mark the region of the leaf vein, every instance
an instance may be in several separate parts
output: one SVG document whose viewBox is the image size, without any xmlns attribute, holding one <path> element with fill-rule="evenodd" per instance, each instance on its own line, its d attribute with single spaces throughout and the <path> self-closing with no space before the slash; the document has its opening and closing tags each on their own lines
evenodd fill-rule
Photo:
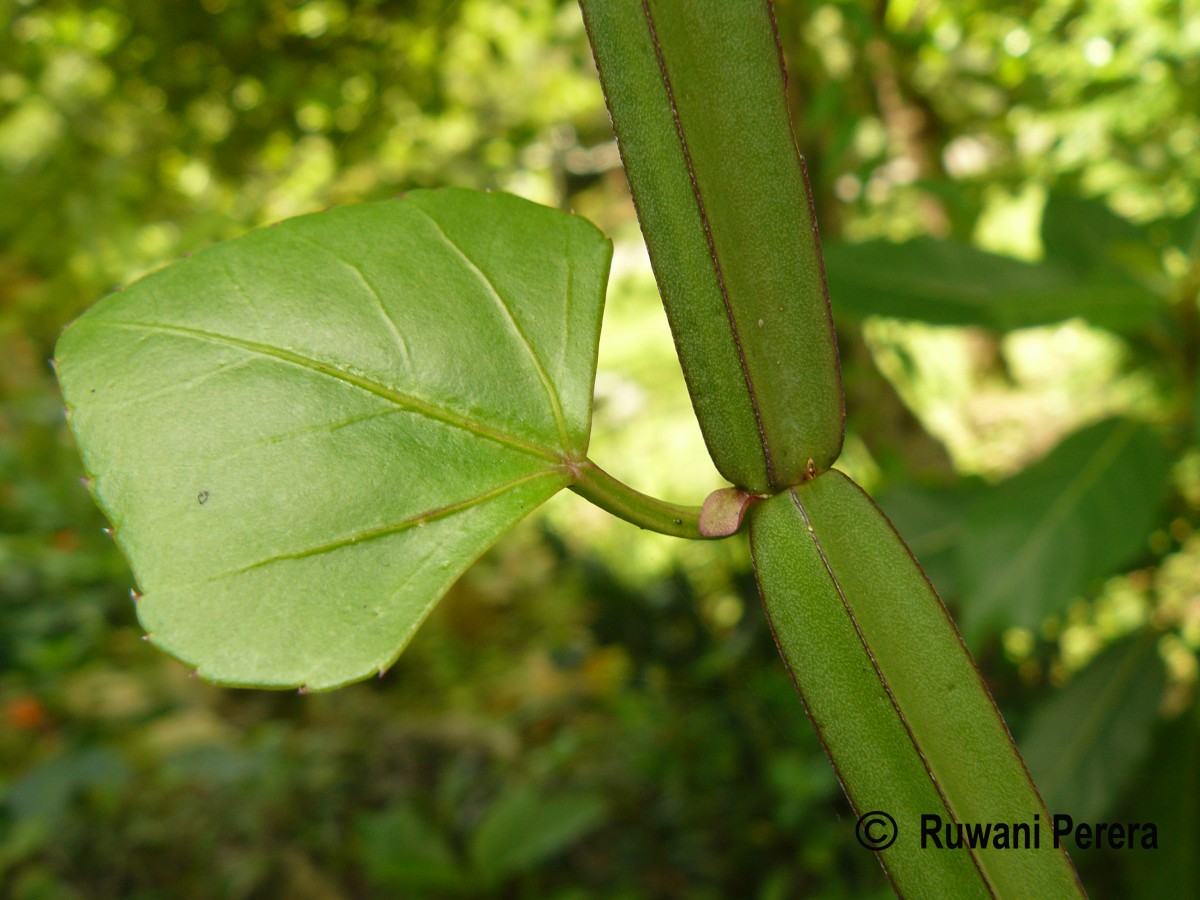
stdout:
<svg viewBox="0 0 1200 900">
<path fill-rule="evenodd" d="M 172 325 L 131 321 L 107 320 L 102 323 L 107 326 L 154 332 L 235 347 L 254 354 L 308 370 L 387 400 L 400 408 L 517 450 L 555 461 L 559 458 L 554 452 L 479 422 L 461 416 L 416 397 L 403 393 L 364 376 L 349 372 L 331 364 L 281 348 L 202 329 Z"/>
<path fill-rule="evenodd" d="M 488 276 L 446 232 L 440 223 L 424 209 L 414 205 L 414 209 L 431 224 L 440 237 L 480 282 L 502 312 L 513 332 L 523 346 L 547 395 L 564 449 L 569 448 L 571 444 L 560 398 L 556 386 L 549 376 L 532 343 L 521 327 L 508 302 L 501 294 Z"/>
<path fill-rule="evenodd" d="M 109 400 L 108 405 L 115 409 L 122 409 L 133 406 L 143 406 L 149 402 L 161 399 L 183 390 L 189 390 L 219 376 L 246 366 L 250 362 L 244 356 L 224 363 L 185 380 L 167 383 L 164 387 L 150 393 L 133 395 L 119 400 Z"/>
<path fill-rule="evenodd" d="M 301 234 L 293 234 L 294 238 L 318 249 L 334 259 L 340 264 L 351 271 L 373 300 L 378 311 L 387 324 L 406 367 L 411 374 L 413 370 L 409 345 L 386 306 L 379 291 L 368 279 L 360 267 L 328 247 Z"/>
<path fill-rule="evenodd" d="M 511 480 L 473 497 L 431 509 L 391 524 L 374 528 L 301 550 L 273 556 L 206 579 L 206 583 L 242 574 L 281 561 L 302 559 L 330 553 L 345 547 L 390 536 L 469 509 L 487 502 L 517 487 L 547 476 L 563 477 L 563 469 L 551 466 Z"/>
</svg>

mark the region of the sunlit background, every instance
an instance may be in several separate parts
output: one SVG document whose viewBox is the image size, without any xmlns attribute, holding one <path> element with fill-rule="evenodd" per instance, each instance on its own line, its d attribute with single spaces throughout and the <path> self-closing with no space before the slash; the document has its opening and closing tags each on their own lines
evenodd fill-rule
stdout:
<svg viewBox="0 0 1200 900">
<path fill-rule="evenodd" d="M 516 529 L 462 578 L 385 679 L 315 696 L 214 689 L 142 641 L 128 595 L 132 579 L 87 495 L 48 361 L 61 328 L 104 293 L 199 247 L 296 214 L 442 184 L 499 189 L 588 216 L 617 242 L 597 376 L 592 458 L 637 488 L 689 504 L 721 484 L 703 449 L 647 261 L 576 4 L 551 0 L 200 0 L 0 0 L 0 897 L 299 897 L 777 898 L 891 896 L 878 862 L 854 842 L 851 814 L 772 645 L 740 539 L 699 545 L 642 533 L 565 493 Z M 1160 851 L 1076 855 L 1092 897 L 1200 896 L 1200 726 L 1194 701 L 1200 628 L 1200 463 L 1195 424 L 1200 338 L 1196 204 L 1200 178 L 1200 2 L 777 2 L 798 143 L 808 160 L 827 257 L 850 413 L 842 467 L 880 497 L 957 616 L 1051 808 L 1096 821 L 1157 821 Z"/>
</svg>

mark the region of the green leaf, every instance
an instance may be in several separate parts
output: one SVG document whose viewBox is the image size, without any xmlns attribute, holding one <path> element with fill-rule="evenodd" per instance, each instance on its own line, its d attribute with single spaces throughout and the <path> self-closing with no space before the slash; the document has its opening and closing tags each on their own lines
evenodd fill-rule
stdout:
<svg viewBox="0 0 1200 900">
<path fill-rule="evenodd" d="M 756 494 L 781 489 L 829 466 L 841 451 L 844 415 L 840 377 L 819 246 L 805 171 L 791 131 L 782 63 L 769 2 L 730 3 L 719 0 L 582 0 L 581 4 L 634 199 L 697 416 L 715 466 L 731 482 Z"/>
<path fill-rule="evenodd" d="M 449 190 L 297 218 L 198 253 L 102 301 L 67 329 L 58 345 L 59 377 L 92 488 L 144 592 L 137 611 L 154 642 L 220 683 L 329 689 L 388 667 L 441 594 L 504 530 L 566 484 L 586 452 L 599 326 L 611 245 L 590 223 L 509 196 Z"/>
<path fill-rule="evenodd" d="M 1033 629 L 1089 588 L 1092 581 L 1115 572 L 1144 548 L 1158 516 L 1166 485 L 1170 460 L 1161 438 L 1153 429 L 1130 420 L 1106 420 L 1068 437 L 1045 458 L 986 493 L 970 512 L 958 549 L 958 570 L 963 604 L 962 629 L 971 640 L 992 629 L 1017 625 Z"/>
<path fill-rule="evenodd" d="M 944 823 L 1041 823 L 1043 829 L 1050 820 L 984 684 L 950 618 L 901 539 L 864 492 L 836 469 L 750 508 L 751 547 L 760 590 L 779 648 L 858 816 L 880 809 L 895 819 L 898 839 L 879 856 L 895 887 L 902 896 L 959 897 L 1080 897 L 1082 892 L 1067 856 L 1042 839 L 1040 849 L 935 849 L 921 846 L 922 816 L 935 814 Z"/>
<path fill-rule="evenodd" d="M 414 810 L 403 807 L 361 817 L 356 824 L 366 870 L 370 879 L 376 886 L 404 892 L 439 890 L 457 892 L 466 885 L 465 871 L 444 836 Z"/>
<path fill-rule="evenodd" d="M 1133 281 L 1106 279 L 1084 280 L 1067 269 L 1047 263 L 1030 263 L 978 249 L 960 241 L 920 238 L 899 244 L 881 240 L 828 246 L 824 254 L 830 289 L 839 312 L 859 317 L 878 316 L 918 320 L 938 325 L 975 326 L 1004 330 L 1046 324 L 1077 316 L 1115 331 L 1134 331 L 1156 318 L 1162 309 L 1162 298 Z"/>
<path fill-rule="evenodd" d="M 1041 236 L 1046 259 L 1080 276 L 1100 274 L 1108 278 L 1129 278 L 1133 271 L 1161 272 L 1161 258 L 1147 236 L 1132 223 L 1116 214 L 1101 200 L 1051 194 L 1046 203 L 1041 226 Z"/>
<path fill-rule="evenodd" d="M 0 786 L 0 809 L 6 809 L 18 818 L 36 818 L 46 820 L 58 828 L 70 814 L 72 804 L 83 795 L 92 792 L 115 792 L 121 790 L 132 776 L 129 765 L 118 753 L 104 746 L 93 746 L 86 749 L 65 751 L 33 768 L 5 789 Z"/>
<path fill-rule="evenodd" d="M 956 560 L 957 545 L 976 490 L 971 482 L 962 482 L 951 488 L 921 486 L 901 483 L 890 488 L 878 497 L 878 505 L 900 533 L 941 597 L 953 597 L 958 595 L 958 576 Z"/>
<path fill-rule="evenodd" d="M 1152 853 L 1132 853 L 1127 855 L 1127 896 L 1142 900 L 1173 896 L 1191 897 L 1200 896 L 1200 768 L 1195 764 L 1200 757 L 1200 710 L 1194 704 L 1186 713 L 1159 728 L 1152 754 L 1141 767 L 1139 780 L 1130 791 L 1131 801 L 1127 807 L 1129 821 L 1156 823 L 1158 833 L 1158 849 Z"/>
<path fill-rule="evenodd" d="M 1036 709 L 1019 741 L 1030 770 L 1052 812 L 1070 814 L 1076 822 L 1104 822 L 1150 748 L 1165 683 L 1165 670 L 1157 652 L 1155 635 L 1147 633 L 1108 649 L 1065 687 L 1053 694 Z"/>
<path fill-rule="evenodd" d="M 489 810 L 472 837 L 470 844 L 470 857 L 477 874 L 486 884 L 494 886 L 510 876 L 529 869 L 563 851 L 601 823 L 606 811 L 600 797 L 590 794 L 544 795 L 528 787 L 516 787 L 503 794 Z"/>
</svg>

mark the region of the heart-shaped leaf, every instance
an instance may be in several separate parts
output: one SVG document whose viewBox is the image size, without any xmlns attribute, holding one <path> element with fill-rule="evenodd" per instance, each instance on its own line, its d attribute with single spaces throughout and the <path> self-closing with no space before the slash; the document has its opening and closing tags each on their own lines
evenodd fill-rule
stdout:
<svg viewBox="0 0 1200 900">
<path fill-rule="evenodd" d="M 137 612 L 152 641 L 220 683 L 328 688 L 358 679 L 390 665 L 440 595 L 505 529 L 569 482 L 586 453 L 599 327 L 612 245 L 586 221 L 506 195 L 447 190 L 301 217 L 205 250 L 105 299 L 69 327 L 57 345 L 59 377 L 92 489 L 144 591 Z"/>
</svg>

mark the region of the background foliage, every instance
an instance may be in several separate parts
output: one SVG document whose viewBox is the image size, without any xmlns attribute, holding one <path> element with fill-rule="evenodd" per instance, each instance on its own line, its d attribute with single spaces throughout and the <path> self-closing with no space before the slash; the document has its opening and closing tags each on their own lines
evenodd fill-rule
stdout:
<svg viewBox="0 0 1200 900">
<path fill-rule="evenodd" d="M 142 0 L 0 0 L 0 264 L 0 893 L 14 897 L 261 896 L 839 897 L 888 893 L 877 862 L 854 843 L 849 811 L 770 642 L 740 542 L 697 545 L 641 534 L 565 495 L 509 536 L 455 587 L 387 678 L 325 696 L 212 689 L 140 641 L 128 595 L 131 579 L 86 495 L 47 361 L 61 327 L 106 291 L 197 247 L 300 212 L 441 184 L 500 188 L 589 216 L 619 242 L 600 358 L 593 458 L 639 488 L 694 503 L 719 482 L 703 453 L 650 276 L 576 7 L 568 1 L 211 0 L 170 6 Z M 1158 822 L 1160 851 L 1075 854 L 1092 896 L 1193 896 L 1200 893 L 1195 652 L 1200 643 L 1200 453 L 1197 449 L 1197 191 L 1200 186 L 1200 11 L 1194 3 L 779 2 L 799 139 L 815 181 L 851 412 L 843 466 L 878 494 L 953 609 L 1052 809 L 1084 818 Z"/>
</svg>

